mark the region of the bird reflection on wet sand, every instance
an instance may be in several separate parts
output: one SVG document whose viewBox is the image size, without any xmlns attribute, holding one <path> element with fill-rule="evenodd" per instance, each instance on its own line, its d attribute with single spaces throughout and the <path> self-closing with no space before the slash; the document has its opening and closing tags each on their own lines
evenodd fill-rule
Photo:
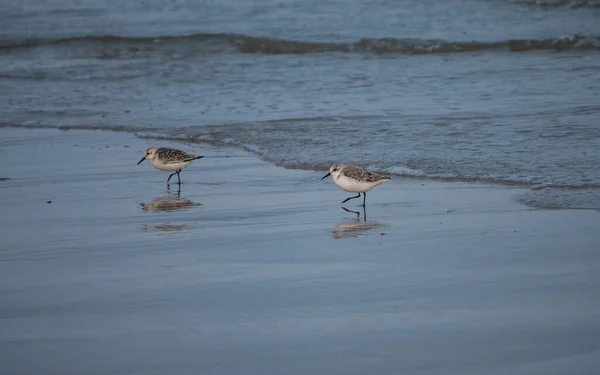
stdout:
<svg viewBox="0 0 600 375">
<path fill-rule="evenodd" d="M 193 202 L 192 200 L 180 197 L 181 189 L 179 185 L 177 191 L 173 192 L 167 186 L 167 196 L 158 197 L 147 203 L 140 203 L 142 211 L 151 213 L 172 212 L 184 210 L 197 206 L 202 206 L 202 204 Z M 146 232 L 173 232 L 182 231 L 188 229 L 187 224 L 158 224 L 154 225 L 143 225 L 142 230 Z"/>
<path fill-rule="evenodd" d="M 196 203 L 188 199 L 180 198 L 181 189 L 178 189 L 176 193 L 171 193 L 172 196 L 158 197 L 148 203 L 140 203 L 142 210 L 146 212 L 172 212 L 176 211 L 190 208 L 196 206 L 201 206 L 201 203 Z M 170 191 L 168 188 L 167 190 L 169 193 Z"/>
<path fill-rule="evenodd" d="M 195 203 L 188 199 L 180 198 L 163 197 L 159 197 L 146 204 L 144 203 L 140 203 L 142 210 L 146 212 L 171 212 L 189 208 L 195 206 L 201 205 L 201 203 Z"/>
<path fill-rule="evenodd" d="M 360 217 L 360 212 L 358 211 L 351 210 L 345 207 L 340 207 L 345 211 L 350 213 L 354 213 L 357 215 L 357 219 L 361 218 Z M 366 207 L 363 207 L 363 221 L 366 221 Z"/>
<path fill-rule="evenodd" d="M 145 225 L 141 228 L 146 232 L 166 232 L 181 231 L 187 229 L 187 225 L 173 225 L 165 224 L 163 225 Z"/>
<path fill-rule="evenodd" d="M 360 220 L 360 212 L 351 210 L 344 207 L 342 209 L 350 213 L 355 213 L 357 217 L 356 221 L 349 222 L 335 225 L 332 229 L 333 239 L 351 238 L 355 238 L 365 234 L 369 231 L 376 228 L 385 228 L 390 225 L 380 223 L 375 221 L 367 221 L 366 216 L 366 208 L 363 208 L 363 221 Z"/>
</svg>

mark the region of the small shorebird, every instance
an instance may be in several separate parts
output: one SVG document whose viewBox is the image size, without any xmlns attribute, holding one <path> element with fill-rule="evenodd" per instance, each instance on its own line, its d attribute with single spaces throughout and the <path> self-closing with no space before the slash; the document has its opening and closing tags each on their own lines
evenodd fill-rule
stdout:
<svg viewBox="0 0 600 375">
<path fill-rule="evenodd" d="M 189 154 L 177 149 L 169 148 L 159 148 L 154 147 L 146 149 L 144 157 L 137 163 L 138 165 L 145 160 L 149 160 L 156 169 L 163 171 L 174 171 L 167 180 L 167 184 L 169 182 L 172 176 L 176 174 L 178 178 L 178 184 L 180 184 L 180 172 L 194 161 L 204 157 L 202 156 L 197 156 Z"/>
<path fill-rule="evenodd" d="M 355 192 L 359 195 L 350 197 L 341 202 L 342 204 L 352 199 L 360 198 L 360 193 L 363 193 L 363 202 L 362 206 L 365 207 L 366 199 L 366 193 L 379 184 L 391 180 L 389 177 L 383 177 L 359 167 L 351 165 L 339 164 L 333 164 L 330 168 L 329 173 L 321 178 L 324 179 L 331 175 L 336 185 L 341 189 L 347 192 Z"/>
</svg>

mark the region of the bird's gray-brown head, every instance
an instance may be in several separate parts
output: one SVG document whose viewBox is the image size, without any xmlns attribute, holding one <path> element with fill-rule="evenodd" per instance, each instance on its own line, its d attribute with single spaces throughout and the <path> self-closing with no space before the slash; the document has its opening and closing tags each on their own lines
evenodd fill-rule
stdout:
<svg viewBox="0 0 600 375">
<path fill-rule="evenodd" d="M 137 163 L 138 165 L 147 159 L 147 160 L 152 161 L 156 156 L 158 149 L 159 148 L 153 147 L 146 149 L 143 158 Z"/>
<path fill-rule="evenodd" d="M 330 175 L 334 177 L 335 178 L 337 178 L 341 172 L 342 168 L 343 168 L 343 164 L 336 163 L 331 166 L 328 173 L 323 177 L 321 178 L 324 179 L 330 176 Z"/>
</svg>

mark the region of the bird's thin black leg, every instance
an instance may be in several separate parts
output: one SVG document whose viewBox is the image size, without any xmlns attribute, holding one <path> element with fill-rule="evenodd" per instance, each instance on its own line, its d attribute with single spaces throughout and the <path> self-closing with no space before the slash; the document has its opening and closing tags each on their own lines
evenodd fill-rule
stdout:
<svg viewBox="0 0 600 375">
<path fill-rule="evenodd" d="M 178 174 L 178 170 L 177 172 L 175 172 L 170 175 L 169 176 L 167 182 L 168 183 L 172 177 L 173 175 Z"/>
<path fill-rule="evenodd" d="M 366 206 L 366 192 L 363 192 L 363 205 L 361 206 L 366 207 L 365 204 Z M 360 197 L 360 194 L 359 195 Z"/>
<path fill-rule="evenodd" d="M 342 204 L 347 202 L 348 201 L 352 199 L 359 198 L 360 198 L 360 193 L 358 193 L 357 196 L 353 196 L 348 198 L 341 202 Z"/>
<path fill-rule="evenodd" d="M 181 184 L 180 178 L 180 174 L 181 170 L 177 170 L 179 171 L 176 171 L 178 179 L 178 184 Z"/>
</svg>

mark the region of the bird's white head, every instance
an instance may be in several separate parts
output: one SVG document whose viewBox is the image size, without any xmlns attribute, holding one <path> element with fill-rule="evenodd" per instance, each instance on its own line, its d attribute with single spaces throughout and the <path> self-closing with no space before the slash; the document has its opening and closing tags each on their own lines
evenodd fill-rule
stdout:
<svg viewBox="0 0 600 375">
<path fill-rule="evenodd" d="M 324 179 L 330 176 L 330 175 L 333 176 L 334 180 L 335 178 L 336 180 L 341 173 L 343 166 L 343 164 L 336 163 L 331 166 L 329 170 L 329 173 L 323 177 L 321 178 Z"/>
<path fill-rule="evenodd" d="M 159 148 L 153 147 L 145 150 L 145 153 L 142 159 L 137 163 L 138 165 L 144 161 L 145 160 L 153 161 L 156 156 L 158 149 Z"/>
</svg>

